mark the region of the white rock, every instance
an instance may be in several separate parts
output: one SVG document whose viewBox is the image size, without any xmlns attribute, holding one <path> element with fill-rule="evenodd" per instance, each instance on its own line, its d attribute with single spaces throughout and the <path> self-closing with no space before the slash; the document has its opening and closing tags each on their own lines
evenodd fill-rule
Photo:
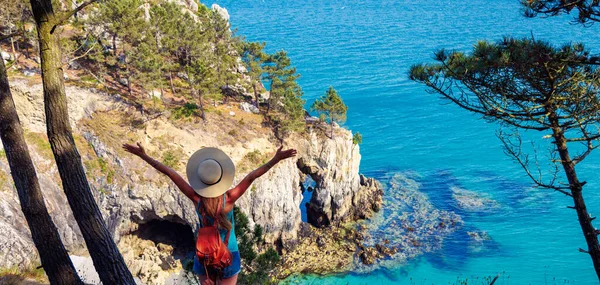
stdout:
<svg viewBox="0 0 600 285">
<path fill-rule="evenodd" d="M 31 77 L 35 75 L 35 72 L 31 70 L 26 70 L 23 72 L 24 76 Z"/>
<path fill-rule="evenodd" d="M 69 67 L 70 69 L 74 69 L 77 70 L 82 68 L 82 67 L 78 62 L 74 61 L 73 61 L 69 63 Z"/>
<path fill-rule="evenodd" d="M 12 59 L 12 58 L 11 54 L 8 53 L 4 51 L 2 51 L 1 54 L 2 59 L 6 60 L 7 61 Z"/>
<path fill-rule="evenodd" d="M 162 97 L 161 91 L 159 90 L 153 90 L 148 93 L 148 94 L 150 98 L 156 98 L 161 99 Z"/>
<path fill-rule="evenodd" d="M 230 17 L 229 13 L 228 13 L 227 9 L 226 9 L 222 7 L 217 4 L 213 4 L 211 7 L 212 10 L 217 13 L 225 20 L 229 21 Z"/>
<path fill-rule="evenodd" d="M 234 111 L 230 111 L 229 114 L 231 116 L 235 116 L 236 115 Z"/>
<path fill-rule="evenodd" d="M 70 256 L 72 262 L 78 274 L 84 283 L 89 284 L 100 284 L 100 280 L 99 276 L 94 267 L 91 257 L 76 256 L 72 255 L 74 256 Z"/>
<path fill-rule="evenodd" d="M 245 112 L 250 113 L 258 114 L 260 111 L 257 107 L 250 103 L 246 102 L 242 102 L 241 104 L 240 102 L 240 109 Z"/>
</svg>

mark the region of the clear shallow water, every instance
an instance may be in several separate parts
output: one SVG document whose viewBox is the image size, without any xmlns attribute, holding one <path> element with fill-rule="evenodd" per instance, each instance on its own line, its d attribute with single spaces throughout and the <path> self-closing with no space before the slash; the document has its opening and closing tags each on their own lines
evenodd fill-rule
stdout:
<svg viewBox="0 0 600 285">
<path fill-rule="evenodd" d="M 423 86 L 408 80 L 407 71 L 411 64 L 432 61 L 433 51 L 442 48 L 468 51 L 477 40 L 499 40 L 503 35 L 532 36 L 558 44 L 569 42 L 582 42 L 595 53 L 600 53 L 600 25 L 588 28 L 570 24 L 571 17 L 543 19 L 524 19 L 517 0 L 372 1 L 347 0 L 336 1 L 219 0 L 215 2 L 229 10 L 233 26 L 250 41 L 266 41 L 269 52 L 285 48 L 302 75 L 300 81 L 309 105 L 331 85 L 342 95 L 349 108 L 347 127 L 363 133 L 361 172 L 378 177 L 392 172 L 420 174 L 417 181 L 436 207 L 457 212 L 465 221 L 465 229 L 486 230 L 496 243 L 494 248 L 475 254 L 466 250 L 464 229 L 449 237 L 441 250 L 422 256 L 396 268 L 375 271 L 368 275 L 353 274 L 322 277 L 306 276 L 295 281 L 305 284 L 454 284 L 458 277 L 483 277 L 502 273 L 498 284 L 598 284 L 589 257 L 576 251 L 585 245 L 574 211 L 565 207 L 573 203 L 560 194 L 533 188 L 522 170 L 503 154 L 500 144 L 495 135 L 496 125 L 487 123 L 452 105 L 447 105 L 436 96 L 426 93 Z M 483 193 L 500 202 L 500 210 L 483 214 L 463 212 L 449 199 L 452 186 Z M 600 155 L 598 150 L 579 166 L 580 177 L 588 182 L 584 192 L 591 214 L 600 214 L 600 178 L 598 174 Z M 542 133 L 532 133 L 527 136 L 541 142 Z"/>
</svg>

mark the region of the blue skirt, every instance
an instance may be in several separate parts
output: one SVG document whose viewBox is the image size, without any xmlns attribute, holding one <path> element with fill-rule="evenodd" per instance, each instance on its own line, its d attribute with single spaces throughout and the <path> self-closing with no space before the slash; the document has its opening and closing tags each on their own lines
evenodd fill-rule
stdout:
<svg viewBox="0 0 600 285">
<path fill-rule="evenodd" d="M 222 274 L 222 278 L 225 279 L 233 277 L 241 271 L 241 260 L 240 256 L 239 251 L 234 251 L 236 252 L 231 252 L 233 257 L 231 265 L 223 269 Z M 199 261 L 197 257 L 194 257 L 194 262 L 193 271 L 198 275 L 202 275 L 202 276 L 206 275 L 206 271 L 203 264 Z M 209 267 L 209 275 L 217 274 L 219 272 L 213 272 Z"/>
</svg>

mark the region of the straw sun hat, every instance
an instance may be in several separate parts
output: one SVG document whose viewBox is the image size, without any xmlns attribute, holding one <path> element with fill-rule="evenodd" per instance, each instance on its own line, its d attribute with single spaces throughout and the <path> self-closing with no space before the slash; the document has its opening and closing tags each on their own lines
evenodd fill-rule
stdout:
<svg viewBox="0 0 600 285">
<path fill-rule="evenodd" d="M 219 196 L 224 193 L 229 189 L 233 182 L 235 171 L 235 167 L 233 162 L 228 155 L 218 148 L 208 147 L 196 151 L 190 158 L 187 164 L 186 170 L 188 181 L 196 193 L 200 196 L 210 198 Z"/>
</svg>

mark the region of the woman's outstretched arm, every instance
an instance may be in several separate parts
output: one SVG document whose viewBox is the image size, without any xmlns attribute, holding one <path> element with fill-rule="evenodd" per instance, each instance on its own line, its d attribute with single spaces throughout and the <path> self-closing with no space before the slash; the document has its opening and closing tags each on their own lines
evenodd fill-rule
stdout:
<svg viewBox="0 0 600 285">
<path fill-rule="evenodd" d="M 132 145 L 128 144 L 124 144 L 123 147 L 126 151 L 138 156 L 141 158 L 157 170 L 166 175 L 170 178 L 185 195 L 195 203 L 197 202 L 198 196 L 193 189 L 184 178 L 181 177 L 176 171 L 171 168 L 152 158 L 147 154 L 141 144 L 137 142 L 137 146 Z"/>
<path fill-rule="evenodd" d="M 228 197 L 227 202 L 227 210 L 230 210 L 237 199 L 239 199 L 256 179 L 263 175 L 267 172 L 279 162 L 285 159 L 290 158 L 296 156 L 297 153 L 295 149 L 282 150 L 283 146 L 281 146 L 277 151 L 274 157 L 270 161 L 251 172 L 241 181 L 238 185 L 227 192 Z"/>
</svg>

